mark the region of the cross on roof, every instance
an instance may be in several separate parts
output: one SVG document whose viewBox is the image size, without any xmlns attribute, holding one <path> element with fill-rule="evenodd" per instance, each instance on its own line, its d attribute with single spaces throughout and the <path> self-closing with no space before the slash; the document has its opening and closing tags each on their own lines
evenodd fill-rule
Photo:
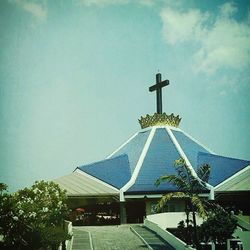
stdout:
<svg viewBox="0 0 250 250">
<path fill-rule="evenodd" d="M 169 85 L 169 80 L 167 80 L 161 81 L 161 75 L 162 74 L 158 73 L 156 75 L 156 84 L 150 87 L 149 86 L 149 91 L 152 92 L 152 91 L 156 91 L 157 103 L 157 112 L 158 114 L 162 114 L 162 88 L 168 85 Z"/>
</svg>

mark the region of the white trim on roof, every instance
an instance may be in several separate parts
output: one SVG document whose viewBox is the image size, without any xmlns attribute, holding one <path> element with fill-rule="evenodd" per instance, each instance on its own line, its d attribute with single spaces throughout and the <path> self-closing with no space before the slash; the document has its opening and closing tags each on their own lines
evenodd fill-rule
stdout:
<svg viewBox="0 0 250 250">
<path fill-rule="evenodd" d="M 145 128 L 136 133 L 132 136 L 125 142 L 109 155 L 104 159 L 108 159 L 110 158 L 121 149 L 127 144 L 135 137 L 140 133 L 146 132 L 146 131 L 159 128 L 171 128 L 169 129 L 177 131 L 181 131 L 184 132 L 180 129 L 172 126 L 166 125 L 161 125 L 157 126 L 154 126 Z M 191 139 L 195 141 L 194 139 L 187 135 Z M 199 144 L 202 146 L 204 145 Z"/>
<path fill-rule="evenodd" d="M 162 194 L 150 194 L 136 195 L 126 195 L 125 193 L 125 198 L 130 198 L 139 199 L 143 199 L 147 198 L 145 199 L 152 198 L 160 198 L 164 195 Z"/>
<path fill-rule="evenodd" d="M 193 141 L 201 146 L 206 149 L 209 153 L 214 154 L 215 154 L 213 151 L 201 143 L 197 140 L 195 139 L 190 135 L 182 130 L 181 131 L 182 133 L 188 137 Z"/>
<path fill-rule="evenodd" d="M 179 153 L 184 160 L 185 160 L 186 164 L 189 168 L 193 176 L 199 180 L 200 181 L 201 181 L 194 169 L 192 165 L 189 161 L 187 157 L 181 147 L 171 130 L 168 128 L 166 128 L 167 131 L 171 139 L 175 145 Z M 206 187 L 210 190 L 210 199 L 213 200 L 214 200 L 214 187 L 208 183 L 205 183 Z"/>
<path fill-rule="evenodd" d="M 119 147 L 112 153 L 108 156 L 105 158 L 108 159 L 110 158 L 116 153 L 127 144 L 136 136 L 137 136 L 139 132 L 136 133 L 132 136 L 124 143 Z"/>
<path fill-rule="evenodd" d="M 141 130 L 140 132 L 144 132 L 152 129 L 153 128 L 157 128 L 155 129 L 160 128 L 166 128 L 167 127 L 173 130 L 179 131 L 183 131 L 181 129 L 173 126 L 167 125 L 156 125 L 142 129 Z"/>
<path fill-rule="evenodd" d="M 189 168 L 193 176 L 197 177 L 197 174 L 193 168 L 193 167 L 185 154 L 177 140 L 171 130 L 171 129 L 166 127 L 167 132 L 169 135 L 177 150 L 181 157 L 185 160 L 186 164 Z"/>
<path fill-rule="evenodd" d="M 250 165 L 249 165 L 245 167 L 233 175 L 222 182 L 216 186 L 215 187 L 215 192 L 216 190 L 217 189 L 224 185 L 228 182 L 232 180 L 238 176 L 242 174 L 250 169 Z"/>
<path fill-rule="evenodd" d="M 103 181 L 91 175 L 87 174 L 87 173 L 80 170 L 81 169 L 75 169 L 77 170 L 73 171 L 81 174 L 89 178 L 90 179 L 95 181 L 109 188 L 115 190 L 113 191 L 119 192 L 119 189 L 115 188 L 114 186 L 110 185 Z"/>
<path fill-rule="evenodd" d="M 148 194 L 132 195 L 126 195 L 125 193 L 125 198 L 132 199 L 149 199 L 160 198 L 165 194 Z M 198 195 L 201 197 L 206 197 L 209 195 L 205 193 L 202 193 Z"/>
<path fill-rule="evenodd" d="M 124 198 L 124 196 L 123 192 L 126 192 L 135 182 L 145 158 L 146 155 L 148 151 L 150 145 L 155 133 L 156 129 L 157 128 L 153 127 L 148 137 L 141 154 L 135 168 L 131 178 L 128 183 L 124 185 L 121 189 L 121 200 L 125 199 Z"/>
</svg>

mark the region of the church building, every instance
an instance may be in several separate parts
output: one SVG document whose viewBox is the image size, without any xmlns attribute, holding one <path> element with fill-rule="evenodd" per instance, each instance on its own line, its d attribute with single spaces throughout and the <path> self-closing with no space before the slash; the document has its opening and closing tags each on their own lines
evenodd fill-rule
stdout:
<svg viewBox="0 0 250 250">
<path fill-rule="evenodd" d="M 206 147 L 178 127 L 182 119 L 174 114 L 168 115 L 162 112 L 162 88 L 169 84 L 168 80 L 161 81 L 161 76 L 160 72 L 156 76 L 156 84 L 149 88 L 149 91 L 156 91 L 157 101 L 157 113 L 140 118 L 141 130 L 137 132 L 106 158 L 100 161 L 78 167 L 71 173 L 54 180 L 58 184 L 67 191 L 70 207 L 75 213 L 72 219 L 77 224 L 87 225 L 100 224 L 141 223 L 147 215 L 156 213 L 156 204 L 165 193 L 177 191 L 176 187 L 166 182 L 156 187 L 155 182 L 160 176 L 173 174 L 177 174 L 174 165 L 175 160 L 183 158 L 195 177 L 198 166 L 208 163 L 211 167 L 210 178 L 204 191 L 200 195 L 217 201 L 224 206 L 240 210 L 244 213 L 250 215 L 250 161 L 231 158 L 218 155 Z M 184 211 L 185 207 L 184 201 L 174 200 L 165 205 L 164 212 L 179 212 Z"/>
</svg>

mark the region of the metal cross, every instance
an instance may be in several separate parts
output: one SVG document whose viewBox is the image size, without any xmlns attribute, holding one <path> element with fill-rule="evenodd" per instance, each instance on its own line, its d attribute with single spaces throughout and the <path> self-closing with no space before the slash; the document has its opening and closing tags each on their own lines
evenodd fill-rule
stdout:
<svg viewBox="0 0 250 250">
<path fill-rule="evenodd" d="M 169 85 L 169 80 L 167 80 L 161 81 L 161 75 L 162 74 L 158 73 L 156 75 L 156 84 L 150 87 L 149 86 L 149 91 L 152 92 L 152 91 L 156 91 L 157 103 L 157 112 L 158 114 L 162 114 L 162 88 L 168 85 Z"/>
</svg>

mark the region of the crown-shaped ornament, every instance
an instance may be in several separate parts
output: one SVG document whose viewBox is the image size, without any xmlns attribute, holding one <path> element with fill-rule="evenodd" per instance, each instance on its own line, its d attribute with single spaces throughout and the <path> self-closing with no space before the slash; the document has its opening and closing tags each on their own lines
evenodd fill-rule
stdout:
<svg viewBox="0 0 250 250">
<path fill-rule="evenodd" d="M 178 114 L 176 117 L 173 113 L 171 115 L 167 115 L 165 112 L 161 114 L 157 113 L 154 113 L 154 115 L 148 115 L 148 113 L 145 117 L 141 117 L 141 119 L 139 119 L 139 123 L 140 123 L 142 129 L 153 126 L 170 125 L 168 126 L 178 127 L 180 123 L 181 119 Z"/>
<path fill-rule="evenodd" d="M 141 119 L 138 119 L 142 129 L 149 127 L 156 126 L 167 125 L 171 126 L 178 127 L 181 120 L 181 119 L 178 114 L 176 117 L 174 114 L 168 115 L 164 112 L 163 114 L 162 111 L 162 88 L 168 85 L 169 85 L 169 80 L 161 80 L 161 74 L 157 72 L 156 77 L 156 84 L 148 88 L 150 92 L 156 91 L 156 100 L 157 112 L 152 115 L 148 115 L 148 113 L 145 117 L 141 117 Z"/>
</svg>

